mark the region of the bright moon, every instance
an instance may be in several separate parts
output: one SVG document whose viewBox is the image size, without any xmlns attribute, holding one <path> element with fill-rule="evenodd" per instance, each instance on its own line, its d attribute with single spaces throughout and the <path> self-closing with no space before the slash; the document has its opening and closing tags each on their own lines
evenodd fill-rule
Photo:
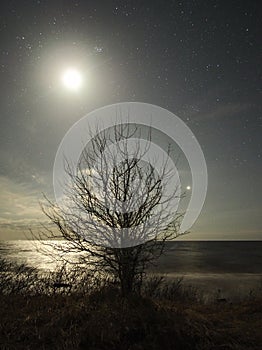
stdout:
<svg viewBox="0 0 262 350">
<path fill-rule="evenodd" d="M 191 189 L 191 186 L 187 186 L 186 189 L 189 190 Z"/>
<path fill-rule="evenodd" d="M 75 69 L 69 69 L 65 71 L 62 77 L 62 80 L 64 84 L 68 89 L 77 91 L 81 86 L 82 82 L 82 78 L 79 72 Z"/>
</svg>

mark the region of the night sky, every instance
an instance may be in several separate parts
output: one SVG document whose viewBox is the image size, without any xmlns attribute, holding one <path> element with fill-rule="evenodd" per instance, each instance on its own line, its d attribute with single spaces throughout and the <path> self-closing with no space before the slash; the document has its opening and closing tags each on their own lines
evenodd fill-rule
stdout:
<svg viewBox="0 0 262 350">
<path fill-rule="evenodd" d="M 260 77 L 261 73 L 259 1 L 88 1 L 5 1 L 1 2 L 0 36 L 1 40 L 0 63 L 1 82 L 0 177 L 0 239 L 22 238 L 28 226 L 35 227 L 42 218 L 38 202 L 43 192 L 52 197 L 52 172 L 55 155 L 60 142 L 71 125 L 92 110 L 110 104 L 127 101 L 136 101 L 156 104 L 171 111 L 187 123 L 197 138 L 204 152 L 208 169 L 209 183 L 206 201 L 200 216 L 185 239 L 262 239 L 261 213 L 262 209 L 262 150 L 261 137 L 262 125 Z M 77 91 L 71 91 L 62 84 L 61 77 L 67 67 L 76 67 L 83 76 L 83 86 Z"/>
</svg>

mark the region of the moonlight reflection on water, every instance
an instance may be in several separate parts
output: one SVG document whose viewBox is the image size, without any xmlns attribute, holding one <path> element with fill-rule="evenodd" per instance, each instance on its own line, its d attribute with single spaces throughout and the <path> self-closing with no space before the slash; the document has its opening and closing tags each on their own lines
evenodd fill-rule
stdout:
<svg viewBox="0 0 262 350">
<path fill-rule="evenodd" d="M 221 241 L 214 242 L 196 241 L 177 241 L 173 242 L 169 242 L 169 249 L 167 254 L 159 259 L 159 264 L 151 271 L 156 274 L 160 274 L 165 276 L 169 279 L 184 277 L 184 283 L 198 287 L 207 295 L 214 294 L 218 289 L 222 290 L 225 297 L 247 295 L 251 289 L 262 287 L 262 242 L 237 241 L 235 242 L 229 241 L 225 242 Z M 0 241 L 0 257 L 19 263 L 25 263 L 42 271 L 54 271 L 59 264 L 59 256 L 55 250 L 48 245 L 42 246 L 42 243 L 38 241 L 21 240 L 19 241 Z M 66 255 L 68 260 L 76 263 L 81 254 L 71 253 Z M 67 244 L 67 242 L 59 241 L 53 241 L 53 244 Z M 46 249 L 46 254 L 41 253 L 42 248 Z"/>
</svg>

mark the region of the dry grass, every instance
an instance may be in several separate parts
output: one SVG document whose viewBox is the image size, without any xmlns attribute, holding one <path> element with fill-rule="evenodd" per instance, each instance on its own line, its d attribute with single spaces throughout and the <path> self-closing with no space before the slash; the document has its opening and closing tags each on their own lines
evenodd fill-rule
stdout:
<svg viewBox="0 0 262 350">
<path fill-rule="evenodd" d="M 1 350 L 8 349 L 119 349 L 173 349 L 249 349 L 258 350 L 262 348 L 262 307 L 261 300 L 256 300 L 230 305 L 208 305 L 162 300 L 155 300 L 135 296 L 127 300 L 119 297 L 116 289 L 104 290 L 95 292 L 89 296 L 78 297 L 73 295 L 33 296 L 29 297 L 20 295 L 0 296 L 1 307 L 0 318 L 0 346 Z"/>
<path fill-rule="evenodd" d="M 253 293 L 247 300 L 232 304 L 227 303 L 219 304 L 215 303 L 205 304 L 196 288 L 185 286 L 182 280 L 175 280 L 168 284 L 164 278 L 155 277 L 145 280 L 140 296 L 133 296 L 127 299 L 121 298 L 118 287 L 109 283 L 92 279 L 92 286 L 89 276 L 62 270 L 44 278 L 38 275 L 37 271 L 22 267 L 3 264 L 2 269 L 2 279 L 0 283 L 0 350 L 7 350 L 34 349 L 75 350 L 87 349 L 94 350 L 135 350 L 144 349 L 156 350 L 160 349 L 173 350 L 227 350 L 262 350 L 262 300 L 261 293 Z M 74 283 L 74 287 L 68 292 L 63 289 L 56 291 L 50 286 L 55 281 Z M 12 267 L 12 274 L 8 273 Z M 19 284 L 15 284 L 18 277 Z"/>
</svg>

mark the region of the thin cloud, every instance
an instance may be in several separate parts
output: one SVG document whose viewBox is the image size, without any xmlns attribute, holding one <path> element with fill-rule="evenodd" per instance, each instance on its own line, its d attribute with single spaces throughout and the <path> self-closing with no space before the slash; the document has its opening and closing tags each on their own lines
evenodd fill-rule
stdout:
<svg viewBox="0 0 262 350">
<path fill-rule="evenodd" d="M 35 189 L 32 189 L 31 186 L 25 183 L 20 183 L 8 178 L 4 176 L 0 176 L 0 185 L 2 189 L 0 196 L 0 230 L 3 234 L 3 230 L 7 228 L 10 229 L 19 229 L 27 227 L 31 225 L 36 225 L 43 220 L 43 213 L 42 213 L 39 205 L 39 201 L 41 198 L 41 193 Z"/>
</svg>

